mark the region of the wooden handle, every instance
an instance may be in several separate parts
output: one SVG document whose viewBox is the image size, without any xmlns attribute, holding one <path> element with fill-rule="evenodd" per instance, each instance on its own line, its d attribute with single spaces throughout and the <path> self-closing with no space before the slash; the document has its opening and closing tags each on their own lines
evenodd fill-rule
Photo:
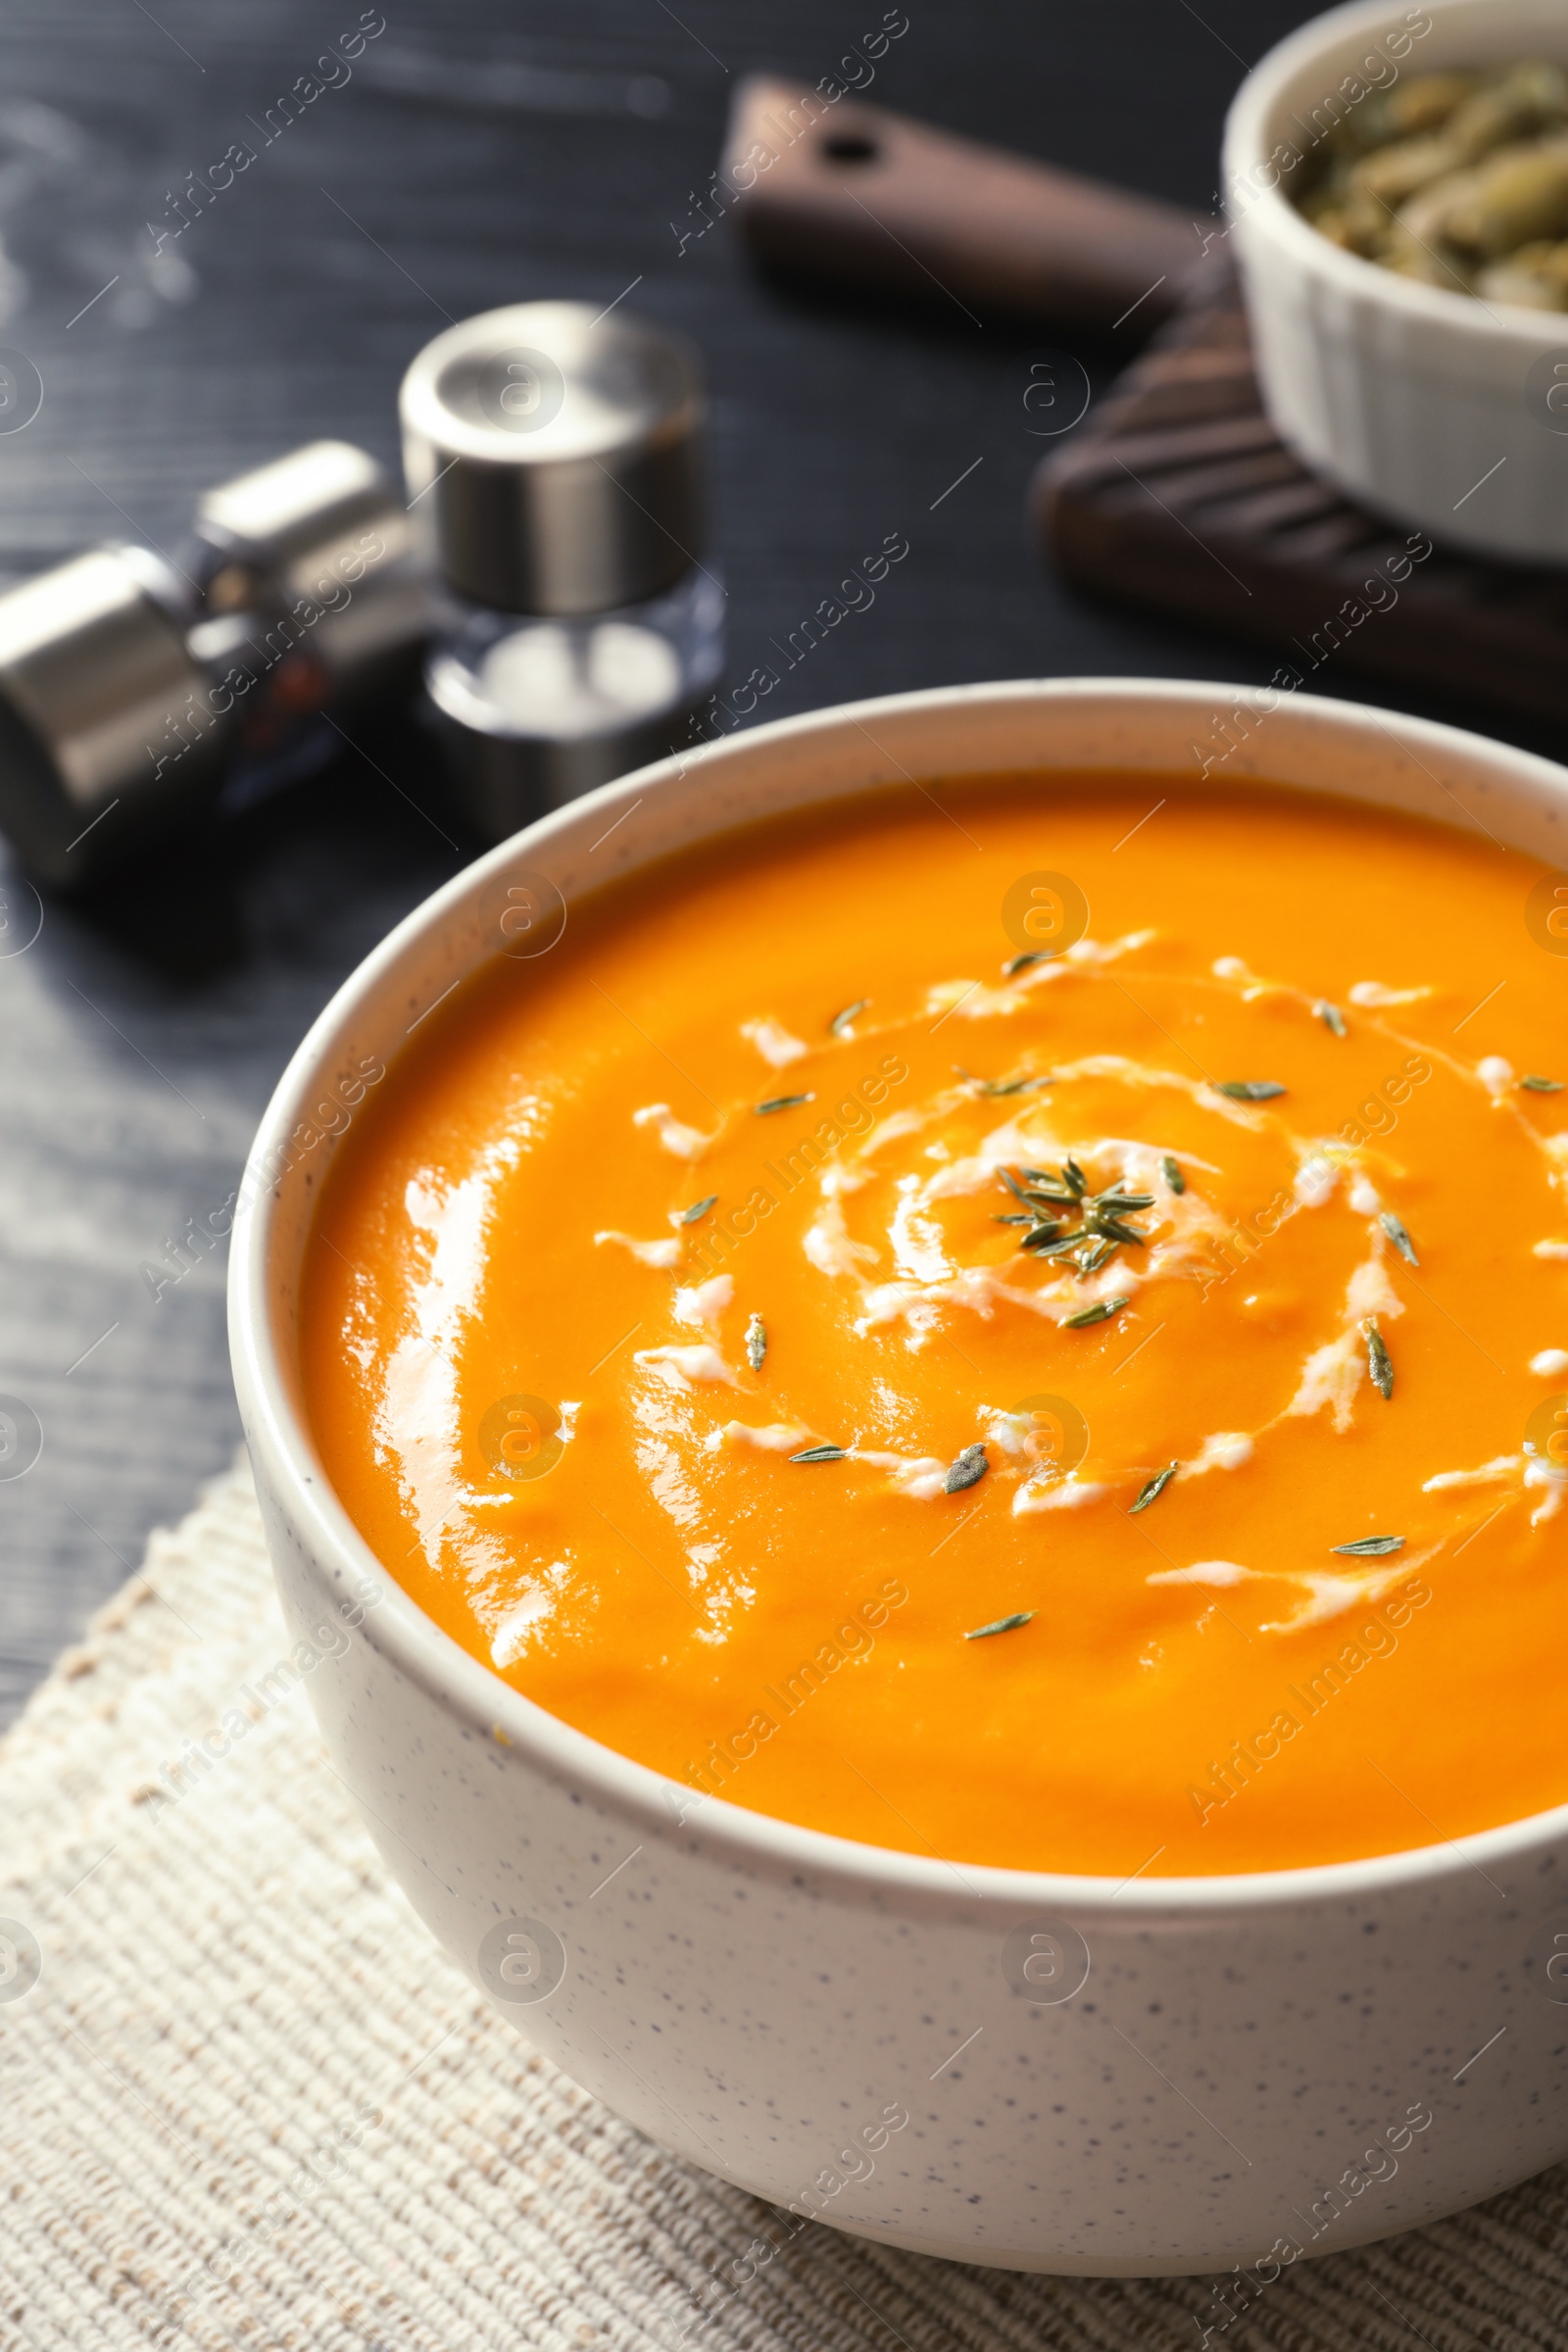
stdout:
<svg viewBox="0 0 1568 2352">
<path fill-rule="evenodd" d="M 1129 334 L 1148 334 L 1176 308 L 1201 258 L 1211 220 L 1196 220 L 1175 208 L 959 137 L 846 96 L 833 102 L 808 85 L 753 75 L 740 84 L 731 114 L 720 176 L 749 247 L 761 260 L 795 272 L 929 297 L 966 312 L 1005 310 L 1097 333 L 1123 324 Z"/>
</svg>

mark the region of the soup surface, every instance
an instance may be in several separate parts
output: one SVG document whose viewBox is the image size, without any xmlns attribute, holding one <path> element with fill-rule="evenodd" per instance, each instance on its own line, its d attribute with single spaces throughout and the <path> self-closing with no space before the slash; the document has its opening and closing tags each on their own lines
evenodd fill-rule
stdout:
<svg viewBox="0 0 1568 2352">
<path fill-rule="evenodd" d="M 1280 790 L 1216 791 L 1179 778 L 1055 775 L 905 790 L 744 831 L 596 894 L 545 954 L 496 959 L 421 1020 L 337 1151 L 307 1257 L 302 1339 L 307 1402 L 329 1476 L 363 1534 L 421 1606 L 483 1663 L 567 1722 L 667 1776 L 681 1816 L 712 1796 L 853 1838 L 961 1862 L 1155 1877 L 1301 1865 L 1428 1844 L 1568 1799 L 1562 1699 L 1568 1656 L 1568 1249 L 1565 984 L 1540 863 L 1473 832 Z"/>
</svg>

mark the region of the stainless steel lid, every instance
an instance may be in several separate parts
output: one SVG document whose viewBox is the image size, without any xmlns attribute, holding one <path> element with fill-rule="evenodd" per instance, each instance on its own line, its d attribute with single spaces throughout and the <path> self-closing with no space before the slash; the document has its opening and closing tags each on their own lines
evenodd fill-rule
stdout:
<svg viewBox="0 0 1568 2352">
<path fill-rule="evenodd" d="M 704 406 L 700 362 L 685 339 L 618 311 L 595 314 L 587 303 L 539 302 L 501 309 L 460 323 L 424 347 L 404 377 L 400 402 L 411 507 L 446 584 L 460 596 L 497 610 L 566 616 L 642 603 L 681 577 L 701 550 L 700 447 Z"/>
<path fill-rule="evenodd" d="M 230 578 L 220 565 L 208 579 L 207 592 L 213 611 L 230 611 L 251 603 L 262 584 L 298 594 L 313 586 L 317 572 L 356 546 L 363 535 L 395 535 L 400 553 L 409 533 L 403 502 L 393 497 L 383 469 L 364 451 L 343 441 L 314 442 L 201 494 L 195 511 L 197 535 L 234 568 Z"/>
<path fill-rule="evenodd" d="M 84 879 L 90 866 L 120 853 L 115 814 L 139 828 L 151 810 L 172 816 L 212 785 L 232 737 L 233 718 L 214 708 L 204 667 L 188 649 L 180 615 L 183 585 L 169 566 L 138 547 L 110 547 L 89 552 L 0 597 L 0 826 L 38 872 L 61 883 Z"/>
<path fill-rule="evenodd" d="M 388 666 L 418 644 L 430 626 L 430 581 L 404 498 L 370 455 L 343 441 L 317 441 L 203 493 L 196 508 L 196 531 L 205 623 L 192 648 L 216 661 L 227 657 L 230 636 L 221 625 L 229 614 L 249 616 L 254 650 L 263 669 L 290 653 L 310 662 L 321 680 L 318 697 L 358 696 L 386 685 Z"/>
</svg>

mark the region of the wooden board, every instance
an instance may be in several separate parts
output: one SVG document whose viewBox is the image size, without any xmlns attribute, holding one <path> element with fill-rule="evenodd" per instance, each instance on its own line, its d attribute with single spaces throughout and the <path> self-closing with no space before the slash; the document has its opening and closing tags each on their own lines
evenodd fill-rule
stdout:
<svg viewBox="0 0 1568 2352">
<path fill-rule="evenodd" d="M 1043 464 L 1031 493 L 1038 533 L 1052 561 L 1072 584 L 1196 623 L 1219 626 L 1276 648 L 1299 684 L 1313 682 L 1327 663 L 1444 697 L 1474 698 L 1520 717 L 1568 721 L 1568 571 L 1509 564 L 1450 549 L 1354 505 L 1287 450 L 1262 411 L 1245 315 L 1233 276 L 1217 274 L 1159 332 L 1065 448 Z"/>
<path fill-rule="evenodd" d="M 865 103 L 830 74 L 816 85 L 752 74 L 736 87 L 719 178 L 743 238 L 759 260 L 790 274 L 950 305 L 979 328 L 982 314 L 1011 313 L 1101 336 L 1128 326 L 1131 346 L 1176 310 L 1200 265 L 1214 220 Z"/>
</svg>

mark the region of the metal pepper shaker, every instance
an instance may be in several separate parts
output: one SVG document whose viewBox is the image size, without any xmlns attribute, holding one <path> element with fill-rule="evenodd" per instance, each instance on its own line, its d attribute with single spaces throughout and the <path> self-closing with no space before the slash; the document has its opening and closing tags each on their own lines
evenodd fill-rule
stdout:
<svg viewBox="0 0 1568 2352">
<path fill-rule="evenodd" d="M 700 360 L 685 339 L 634 317 L 571 302 L 536 302 L 498 310 L 459 323 L 421 351 L 405 375 L 400 402 L 410 506 L 443 588 L 424 679 L 457 791 L 480 832 L 499 840 L 533 816 L 675 747 L 723 667 L 723 589 L 703 561 L 701 447 L 705 409 Z"/>
<path fill-rule="evenodd" d="M 86 881 L 218 802 L 219 796 L 321 763 L 341 747 L 318 713 L 350 709 L 414 669 L 428 624 L 429 588 L 402 498 L 371 458 L 346 442 L 317 442 L 202 494 L 192 536 L 174 562 L 133 545 L 94 549 L 0 596 L 0 827 L 39 876 L 66 886 Z"/>
</svg>

